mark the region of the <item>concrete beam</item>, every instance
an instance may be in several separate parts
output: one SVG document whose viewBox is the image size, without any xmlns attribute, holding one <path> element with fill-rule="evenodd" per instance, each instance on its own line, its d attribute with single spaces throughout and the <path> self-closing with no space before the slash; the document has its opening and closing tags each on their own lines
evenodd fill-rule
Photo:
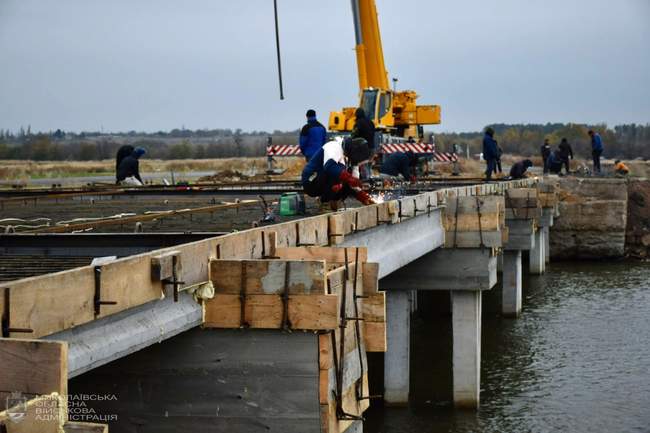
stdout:
<svg viewBox="0 0 650 433">
<path fill-rule="evenodd" d="M 396 290 L 386 292 L 387 336 L 387 350 L 384 356 L 384 404 L 389 405 L 406 405 L 409 401 L 410 357 L 410 338 L 411 292 Z"/>
<path fill-rule="evenodd" d="M 152 302 L 64 331 L 43 337 L 48 340 L 68 341 L 68 378 L 74 377 L 100 366 L 172 337 L 184 331 L 200 325 L 202 321 L 202 308 L 188 293 L 180 293 L 179 302 L 174 303 L 172 297 Z"/>
<path fill-rule="evenodd" d="M 442 223 L 440 210 L 434 210 L 428 215 L 424 214 L 404 221 L 398 224 L 387 224 L 346 236 L 344 242 L 337 246 L 368 246 L 368 261 L 379 263 L 379 279 L 402 267 L 444 244 L 444 230 Z"/>
<path fill-rule="evenodd" d="M 446 248 L 433 251 L 379 280 L 379 287 L 384 290 L 467 290 L 471 291 L 491 289 L 497 282 L 497 258 L 490 249 L 468 248 L 448 249 Z"/>
<path fill-rule="evenodd" d="M 478 291 L 473 292 L 465 291 L 451 291 L 452 309 L 453 359 L 453 397 L 455 406 L 463 408 L 479 408 L 480 381 L 481 345 L 481 314 L 482 292 Z"/>
<path fill-rule="evenodd" d="M 503 260 L 502 301 L 502 315 L 510 317 L 517 317 L 521 311 L 522 305 L 522 251 L 504 251 L 502 256 Z"/>
</svg>

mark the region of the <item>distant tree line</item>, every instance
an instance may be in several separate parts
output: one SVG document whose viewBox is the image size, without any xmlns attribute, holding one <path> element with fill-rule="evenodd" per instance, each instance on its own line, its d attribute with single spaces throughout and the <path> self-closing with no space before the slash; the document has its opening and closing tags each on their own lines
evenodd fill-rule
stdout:
<svg viewBox="0 0 650 433">
<path fill-rule="evenodd" d="M 552 148 L 556 148 L 563 137 L 567 139 L 578 157 L 590 157 L 591 153 L 590 137 L 586 133 L 591 129 L 600 133 L 605 147 L 604 156 L 611 158 L 632 159 L 640 157 L 644 159 L 650 159 L 650 124 L 643 125 L 631 124 L 620 125 L 610 128 L 603 124 L 594 125 L 554 123 L 545 124 L 496 124 L 490 125 L 495 131 L 495 138 L 506 153 L 528 156 L 538 156 L 545 137 L 549 139 Z M 483 131 L 476 132 L 435 134 L 436 145 L 443 149 L 451 150 L 454 144 L 459 144 L 464 148 L 468 145 L 472 154 L 480 153 L 482 147 Z"/>
<path fill-rule="evenodd" d="M 188 130 L 184 128 L 150 133 L 131 131 L 120 133 L 85 132 L 73 133 L 60 130 L 34 133 L 29 126 L 16 132 L 0 129 L 0 159 L 51 160 L 96 160 L 113 158 L 118 147 L 124 144 L 146 147 L 148 158 L 163 159 L 189 159 L 264 156 L 267 137 L 271 136 L 274 144 L 297 144 L 299 131 L 257 131 L 245 132 L 240 129 L 216 129 Z M 555 148 L 562 138 L 567 138 L 578 156 L 590 157 L 590 141 L 586 131 L 593 129 L 601 134 L 605 147 L 605 156 L 629 159 L 639 158 L 650 159 L 650 124 L 642 125 L 633 124 L 619 125 L 609 129 L 605 124 L 596 125 L 549 123 L 545 124 L 498 124 L 490 125 L 495 131 L 495 137 L 506 153 L 528 156 L 538 155 L 540 147 L 546 137 Z M 451 151 L 454 144 L 468 146 L 472 154 L 480 153 L 483 131 L 433 134 L 439 150 Z"/>
</svg>

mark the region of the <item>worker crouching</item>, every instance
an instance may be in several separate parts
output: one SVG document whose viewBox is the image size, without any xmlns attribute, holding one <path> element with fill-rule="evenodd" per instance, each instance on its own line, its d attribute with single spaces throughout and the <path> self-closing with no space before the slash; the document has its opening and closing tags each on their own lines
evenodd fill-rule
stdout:
<svg viewBox="0 0 650 433">
<path fill-rule="evenodd" d="M 303 170 L 301 179 L 305 193 L 312 197 L 318 197 L 322 203 L 329 202 L 334 210 L 338 201 L 343 200 L 352 195 L 358 200 L 365 205 L 373 204 L 374 202 L 368 193 L 361 189 L 362 183 L 358 177 L 358 165 L 368 160 L 370 156 L 370 151 L 367 141 L 362 138 L 347 138 L 337 137 L 333 140 L 328 142 L 314 154 Z"/>
<path fill-rule="evenodd" d="M 396 177 L 400 175 L 407 181 L 414 183 L 416 182 L 416 170 L 418 162 L 418 157 L 413 152 L 409 151 L 407 152 L 395 152 L 385 157 L 380 169 L 380 174 L 385 176 Z"/>
</svg>

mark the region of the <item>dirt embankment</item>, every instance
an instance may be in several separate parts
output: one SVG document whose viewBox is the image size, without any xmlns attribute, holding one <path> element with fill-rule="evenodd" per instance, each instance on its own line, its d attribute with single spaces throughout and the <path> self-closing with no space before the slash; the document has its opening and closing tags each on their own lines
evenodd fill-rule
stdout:
<svg viewBox="0 0 650 433">
<path fill-rule="evenodd" d="M 645 259 L 650 258 L 650 179 L 630 179 L 628 186 L 628 206 L 627 219 L 626 242 L 626 253 L 633 257 Z"/>
</svg>

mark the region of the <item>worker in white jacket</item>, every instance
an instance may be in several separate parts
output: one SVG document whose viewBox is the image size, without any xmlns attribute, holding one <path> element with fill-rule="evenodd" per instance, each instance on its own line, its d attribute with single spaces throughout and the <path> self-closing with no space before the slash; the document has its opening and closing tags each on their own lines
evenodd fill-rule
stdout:
<svg viewBox="0 0 650 433">
<path fill-rule="evenodd" d="M 362 184 L 358 176 L 358 165 L 368 160 L 370 156 L 370 151 L 366 140 L 362 138 L 336 137 L 324 145 L 310 160 L 302 172 L 302 182 L 305 192 L 312 197 L 320 197 L 322 202 L 342 200 L 352 195 L 365 205 L 374 203 L 369 194 L 361 189 Z"/>
</svg>

